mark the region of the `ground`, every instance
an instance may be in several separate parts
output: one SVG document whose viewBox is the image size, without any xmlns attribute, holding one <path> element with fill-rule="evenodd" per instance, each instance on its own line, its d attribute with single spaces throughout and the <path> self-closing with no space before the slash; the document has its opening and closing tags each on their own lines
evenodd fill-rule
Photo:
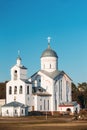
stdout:
<svg viewBox="0 0 87 130">
<path fill-rule="evenodd" d="M 31 116 L 30 117 L 14 118 L 4 118 L 0 117 L 0 130 L 49 130 L 47 129 L 54 130 L 59 130 L 57 129 L 62 130 L 87 130 L 87 120 L 72 120 L 72 118 L 70 117 L 52 117 L 40 116 L 42 117 L 38 116 L 40 117 L 34 116 L 36 117 Z"/>
</svg>

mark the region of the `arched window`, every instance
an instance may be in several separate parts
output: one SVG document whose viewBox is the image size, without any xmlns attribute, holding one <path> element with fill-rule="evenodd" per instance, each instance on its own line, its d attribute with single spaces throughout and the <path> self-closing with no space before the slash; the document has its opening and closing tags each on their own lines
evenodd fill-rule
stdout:
<svg viewBox="0 0 87 130">
<path fill-rule="evenodd" d="M 59 80 L 59 100 L 62 100 L 62 80 Z"/>
<path fill-rule="evenodd" d="M 17 80 L 17 70 L 15 70 L 14 73 L 14 80 Z"/>
<path fill-rule="evenodd" d="M 19 94 L 22 94 L 23 92 L 23 87 L 21 86 L 20 85 Z"/>
<path fill-rule="evenodd" d="M 12 87 L 10 85 L 9 90 L 9 94 L 12 94 Z"/>
<path fill-rule="evenodd" d="M 23 108 L 22 110 L 22 115 L 23 113 Z"/>
<path fill-rule="evenodd" d="M 27 94 L 29 94 L 29 86 L 27 86 Z"/>
<path fill-rule="evenodd" d="M 51 63 L 50 65 L 50 70 L 51 68 Z"/>
<path fill-rule="evenodd" d="M 69 84 L 67 80 L 66 82 L 66 100 L 68 103 L 69 97 L 68 98 L 69 95 Z"/>
<path fill-rule="evenodd" d="M 15 86 L 14 89 L 14 94 L 17 94 L 17 86 Z"/>
<path fill-rule="evenodd" d="M 61 101 L 62 99 L 62 79 L 61 81 Z"/>
<path fill-rule="evenodd" d="M 6 114 L 9 114 L 9 111 L 7 109 Z"/>
</svg>

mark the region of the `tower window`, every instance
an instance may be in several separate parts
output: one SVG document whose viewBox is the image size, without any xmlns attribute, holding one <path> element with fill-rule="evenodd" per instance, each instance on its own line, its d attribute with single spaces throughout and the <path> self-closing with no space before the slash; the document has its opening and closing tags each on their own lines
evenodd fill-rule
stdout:
<svg viewBox="0 0 87 130">
<path fill-rule="evenodd" d="M 17 73 L 17 70 L 15 70 L 15 73 Z"/>
<path fill-rule="evenodd" d="M 14 94 L 17 94 L 17 86 L 15 86 L 14 89 Z"/>
<path fill-rule="evenodd" d="M 14 80 L 17 80 L 17 70 L 15 70 L 14 73 Z"/>
<path fill-rule="evenodd" d="M 27 94 L 29 94 L 29 86 L 27 86 Z"/>
<path fill-rule="evenodd" d="M 12 94 L 12 87 L 10 85 L 9 90 L 9 94 Z"/>
<path fill-rule="evenodd" d="M 23 92 L 23 87 L 21 86 L 20 85 L 19 94 L 22 94 Z"/>
</svg>

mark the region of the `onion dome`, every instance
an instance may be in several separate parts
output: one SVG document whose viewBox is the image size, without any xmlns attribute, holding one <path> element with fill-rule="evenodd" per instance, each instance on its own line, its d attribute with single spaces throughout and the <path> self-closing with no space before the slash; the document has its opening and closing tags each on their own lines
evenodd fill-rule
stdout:
<svg viewBox="0 0 87 130">
<path fill-rule="evenodd" d="M 57 53 L 53 50 L 51 48 L 49 42 L 48 44 L 48 48 L 42 53 L 41 57 L 54 57 L 58 58 Z"/>
</svg>

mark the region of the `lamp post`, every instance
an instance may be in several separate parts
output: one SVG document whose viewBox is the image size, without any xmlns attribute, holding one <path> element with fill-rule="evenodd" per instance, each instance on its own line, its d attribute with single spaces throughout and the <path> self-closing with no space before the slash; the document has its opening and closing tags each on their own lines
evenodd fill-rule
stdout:
<svg viewBox="0 0 87 130">
<path fill-rule="evenodd" d="M 46 121 L 47 119 L 47 109 L 46 111 Z"/>
</svg>

